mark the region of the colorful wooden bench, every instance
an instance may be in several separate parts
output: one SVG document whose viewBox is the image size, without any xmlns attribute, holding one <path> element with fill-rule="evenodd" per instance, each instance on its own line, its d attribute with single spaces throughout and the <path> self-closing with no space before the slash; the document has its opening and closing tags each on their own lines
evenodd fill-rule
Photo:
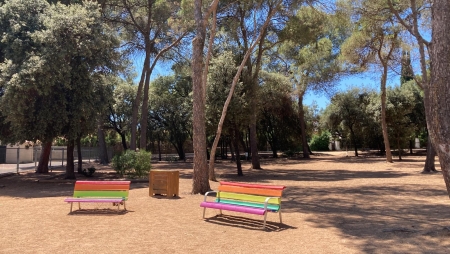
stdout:
<svg viewBox="0 0 450 254">
<path fill-rule="evenodd" d="M 221 182 L 218 191 L 212 191 L 205 193 L 204 201 L 199 205 L 204 208 L 203 213 L 203 218 L 205 218 L 205 212 L 206 208 L 219 209 L 221 215 L 223 210 L 246 213 L 250 214 L 263 215 L 264 217 L 263 229 L 265 228 L 267 215 L 268 212 L 279 212 L 280 223 L 282 223 L 281 208 L 281 201 L 282 193 L 286 186 L 265 185 L 231 182 Z M 207 197 L 215 192 L 215 201 L 207 201 Z"/>
<path fill-rule="evenodd" d="M 117 205 L 119 210 L 122 203 L 124 206 L 124 210 L 126 210 L 126 206 L 125 203 L 128 199 L 129 190 L 130 186 L 130 181 L 76 181 L 72 198 L 67 198 L 63 201 L 71 203 L 70 212 L 72 212 L 72 206 L 74 202 L 78 202 L 79 208 L 81 210 L 80 203 L 113 203 L 113 205 Z"/>
</svg>

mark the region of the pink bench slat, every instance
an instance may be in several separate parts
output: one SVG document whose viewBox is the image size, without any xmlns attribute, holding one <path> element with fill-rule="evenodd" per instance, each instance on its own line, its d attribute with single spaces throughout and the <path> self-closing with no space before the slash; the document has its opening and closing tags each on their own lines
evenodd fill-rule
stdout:
<svg viewBox="0 0 450 254">
<path fill-rule="evenodd" d="M 84 202 L 101 203 L 118 203 L 124 201 L 123 199 L 116 199 L 118 198 L 110 199 L 105 198 L 101 199 L 102 198 L 96 199 L 92 199 L 74 198 L 68 198 L 63 201 L 70 203 L 71 202 Z"/>
<path fill-rule="evenodd" d="M 264 215 L 265 213 L 264 209 L 262 209 L 247 207 L 233 205 L 220 203 L 214 202 L 203 202 L 199 205 L 202 207 L 218 209 L 232 211 L 247 213 L 252 214 L 260 215 Z"/>
<path fill-rule="evenodd" d="M 90 184 L 107 185 L 111 185 L 130 184 L 130 181 L 76 181 L 76 184 Z"/>
</svg>

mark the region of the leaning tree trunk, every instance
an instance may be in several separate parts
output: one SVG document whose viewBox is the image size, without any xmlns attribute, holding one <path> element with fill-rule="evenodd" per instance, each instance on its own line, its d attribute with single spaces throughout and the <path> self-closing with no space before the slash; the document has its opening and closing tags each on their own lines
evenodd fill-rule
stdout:
<svg viewBox="0 0 450 254">
<path fill-rule="evenodd" d="M 429 88 L 425 90 L 425 106 L 427 113 L 427 124 L 432 143 L 438 155 L 447 191 L 450 196 L 450 123 L 450 71 L 450 3 L 448 0 L 434 0 L 432 8 L 432 45 L 430 57 L 431 63 L 431 80 Z"/>
<path fill-rule="evenodd" d="M 436 172 L 437 171 L 435 167 L 435 160 L 436 152 L 433 147 L 431 141 L 430 137 L 428 137 L 427 148 L 426 153 L 427 151 L 426 157 L 426 161 L 423 170 L 424 173 Z"/>
<path fill-rule="evenodd" d="M 49 169 L 48 165 L 51 151 L 52 143 L 53 142 L 49 141 L 42 144 L 42 148 L 41 155 L 39 161 L 38 167 L 37 168 L 36 173 L 48 173 Z"/>
<path fill-rule="evenodd" d="M 261 29 L 258 37 L 253 43 L 247 50 L 237 72 L 234 77 L 231 87 L 222 111 L 221 118 L 219 121 L 218 127 L 214 141 L 211 150 L 211 157 L 210 161 L 209 168 L 210 179 L 215 179 L 214 172 L 214 166 L 215 154 L 218 143 L 221 135 L 223 123 L 227 112 L 228 106 L 231 100 L 236 85 L 238 81 L 244 67 L 248 62 L 249 57 L 252 52 L 254 48 L 260 41 L 263 36 L 265 30 L 269 24 L 272 16 L 275 14 L 275 9 L 272 9 L 268 15 L 264 24 Z M 257 147 L 256 124 L 256 116 L 252 111 L 250 114 L 250 141 L 252 161 L 252 169 L 261 169 L 259 162 L 259 159 Z M 277 4 L 277 7 L 281 2 L 280 0 Z"/>
<path fill-rule="evenodd" d="M 66 170 L 65 179 L 75 179 L 74 164 L 74 154 L 75 142 L 73 139 L 69 139 L 67 145 L 67 157 Z"/>
</svg>

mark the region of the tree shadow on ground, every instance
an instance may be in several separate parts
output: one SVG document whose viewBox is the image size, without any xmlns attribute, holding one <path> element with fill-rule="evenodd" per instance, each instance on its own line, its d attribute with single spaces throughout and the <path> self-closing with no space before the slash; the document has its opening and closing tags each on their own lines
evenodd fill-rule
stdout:
<svg viewBox="0 0 450 254">
<path fill-rule="evenodd" d="M 440 204 L 431 199 L 437 197 L 448 198 L 446 191 L 432 186 L 413 184 L 389 186 L 370 185 L 362 187 L 291 187 L 287 188 L 284 195 L 287 200 L 283 202 L 283 212 L 309 214 L 307 221 L 312 222 L 317 228 L 337 228 L 345 238 L 356 239 L 363 241 L 361 248 L 363 253 L 424 253 L 431 249 L 430 253 L 448 253 L 450 246 L 450 242 L 441 242 L 440 246 L 447 247 L 441 251 L 436 251 L 436 241 L 447 239 L 450 234 L 450 223 L 446 217 L 450 208 L 450 204 Z"/>
<path fill-rule="evenodd" d="M 71 214 L 69 211 L 68 215 L 75 216 L 117 216 L 124 215 L 134 211 L 120 209 L 122 210 L 104 208 L 106 209 L 77 209 L 72 211 Z"/>
<path fill-rule="evenodd" d="M 213 223 L 221 226 L 225 226 L 241 228 L 248 230 L 257 230 L 259 231 L 264 230 L 270 232 L 279 232 L 290 229 L 295 229 L 297 228 L 288 225 L 267 220 L 265 228 L 263 230 L 263 220 L 258 220 L 239 216 L 235 216 L 231 215 L 222 214 L 211 217 L 206 217 L 204 222 Z"/>
<path fill-rule="evenodd" d="M 287 180 L 290 181 L 317 181 L 321 182 L 326 181 L 342 181 L 356 179 L 385 178 L 398 178 L 411 175 L 403 172 L 387 171 L 383 172 L 377 171 L 360 171 L 338 170 L 306 170 L 308 169 L 290 170 L 272 169 L 268 170 L 258 171 L 254 170 L 246 172 L 244 176 L 238 176 L 234 173 L 230 172 L 217 172 L 218 176 L 222 179 L 245 182 L 248 179 L 253 182 L 270 182 L 274 180 L 281 181 Z"/>
</svg>

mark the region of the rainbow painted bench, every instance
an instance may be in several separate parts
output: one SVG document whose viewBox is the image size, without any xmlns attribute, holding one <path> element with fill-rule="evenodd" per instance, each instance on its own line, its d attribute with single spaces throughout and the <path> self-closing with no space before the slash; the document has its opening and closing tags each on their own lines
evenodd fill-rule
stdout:
<svg viewBox="0 0 450 254">
<path fill-rule="evenodd" d="M 125 203 L 128 199 L 129 190 L 130 186 L 130 181 L 76 181 L 72 198 L 66 198 L 64 201 L 71 204 L 70 211 L 72 213 L 72 206 L 74 202 L 78 202 L 79 209 L 81 210 L 80 203 L 112 203 L 113 205 L 117 205 L 119 210 L 122 203 L 126 211 L 126 207 Z"/>
<path fill-rule="evenodd" d="M 203 218 L 205 218 L 205 212 L 206 208 L 219 209 L 221 215 L 223 210 L 259 215 L 263 215 L 264 217 L 263 229 L 265 228 L 267 215 L 268 212 L 278 212 L 279 214 L 280 223 L 282 223 L 281 208 L 281 199 L 283 190 L 287 187 L 283 186 L 266 185 L 231 182 L 221 182 L 218 191 L 212 191 L 205 193 L 204 201 L 199 206 L 204 208 L 203 213 Z M 211 194 L 215 194 L 215 201 L 207 201 L 207 197 Z"/>
</svg>

